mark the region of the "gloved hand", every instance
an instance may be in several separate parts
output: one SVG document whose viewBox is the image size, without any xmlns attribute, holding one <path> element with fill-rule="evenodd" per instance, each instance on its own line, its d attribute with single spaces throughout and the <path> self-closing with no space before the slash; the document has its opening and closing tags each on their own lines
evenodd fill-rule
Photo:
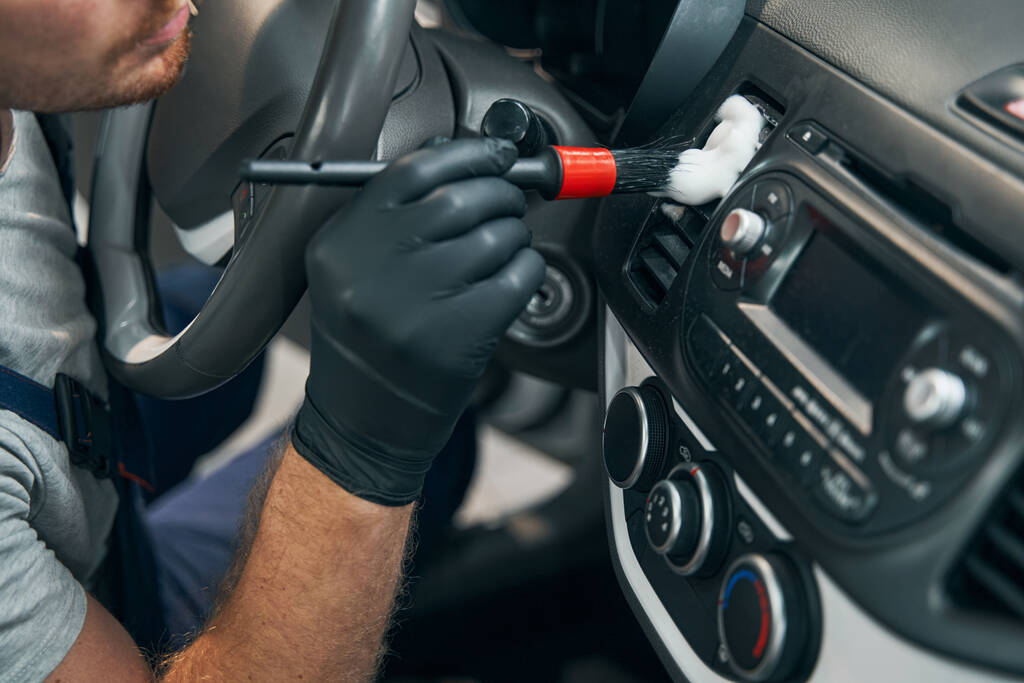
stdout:
<svg viewBox="0 0 1024 683">
<path fill-rule="evenodd" d="M 520 219 L 526 208 L 523 192 L 500 177 L 518 157 L 515 146 L 506 141 L 488 138 L 457 141 L 415 152 L 392 164 L 376 177 L 314 236 L 305 254 L 312 309 L 311 367 L 303 403 L 291 437 L 297 451 L 342 487 L 362 498 L 385 505 L 402 505 L 417 499 L 433 458 L 444 445 L 501 337 L 542 283 L 545 262 L 529 245 L 530 234 Z"/>
</svg>

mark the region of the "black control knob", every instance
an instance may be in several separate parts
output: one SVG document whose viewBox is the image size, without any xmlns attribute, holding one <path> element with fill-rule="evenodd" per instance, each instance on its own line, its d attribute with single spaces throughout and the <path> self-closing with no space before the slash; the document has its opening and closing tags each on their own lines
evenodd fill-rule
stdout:
<svg viewBox="0 0 1024 683">
<path fill-rule="evenodd" d="M 485 114 L 481 124 L 481 133 L 486 136 L 501 138 L 512 141 L 517 147 L 521 156 L 536 156 L 543 146 L 549 143 L 547 131 L 544 124 L 528 105 L 514 99 L 507 98 L 495 101 Z"/>
<path fill-rule="evenodd" d="M 645 506 L 645 530 L 648 541 L 656 553 L 666 556 L 676 563 L 686 563 L 691 559 L 697 547 L 701 516 L 700 503 L 700 494 L 692 481 L 665 479 L 657 483 L 649 493 Z"/>
<path fill-rule="evenodd" d="M 634 488 L 647 491 L 661 476 L 666 457 L 668 429 L 668 410 L 664 399 L 658 390 L 648 386 L 622 388 L 609 403 L 605 419 L 603 439 L 603 453 L 606 470 L 613 483 L 622 488 Z"/>
<path fill-rule="evenodd" d="M 689 463 L 678 465 L 671 470 L 665 479 L 656 483 L 648 495 L 644 509 L 645 533 L 653 551 L 664 556 L 672 571 L 685 576 L 698 574 L 707 575 L 720 567 L 729 543 L 729 505 L 727 488 L 719 469 L 710 463 Z"/>
<path fill-rule="evenodd" d="M 743 208 L 735 208 L 729 212 L 723 220 L 719 230 L 719 236 L 722 244 L 738 257 L 743 257 L 752 253 L 766 233 L 767 225 L 764 218 L 759 214 Z"/>
<path fill-rule="evenodd" d="M 727 572 L 719 596 L 718 619 L 719 636 L 730 666 L 736 674 L 748 681 L 786 681 L 795 674 L 808 645 L 810 616 L 807 597 L 800 578 L 788 559 L 780 555 L 746 554 L 736 559 Z"/>
</svg>

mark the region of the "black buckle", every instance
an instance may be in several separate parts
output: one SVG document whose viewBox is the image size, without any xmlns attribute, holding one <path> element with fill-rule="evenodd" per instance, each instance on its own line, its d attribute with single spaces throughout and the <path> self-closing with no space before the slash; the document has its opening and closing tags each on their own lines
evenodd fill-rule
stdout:
<svg viewBox="0 0 1024 683">
<path fill-rule="evenodd" d="M 71 463 L 89 470 L 98 477 L 109 477 L 112 473 L 112 432 L 110 411 L 107 405 L 88 391 L 81 383 L 64 374 L 58 374 L 55 379 L 54 391 L 56 400 L 58 422 L 62 438 L 68 449 Z"/>
</svg>

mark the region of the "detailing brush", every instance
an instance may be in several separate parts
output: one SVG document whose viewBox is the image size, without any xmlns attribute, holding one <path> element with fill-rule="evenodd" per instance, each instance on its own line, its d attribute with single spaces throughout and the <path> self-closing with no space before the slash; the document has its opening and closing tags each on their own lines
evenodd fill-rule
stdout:
<svg viewBox="0 0 1024 683">
<path fill-rule="evenodd" d="M 741 96 L 733 96 L 724 102 L 715 117 L 719 122 L 703 150 L 681 150 L 671 147 L 645 147 L 617 150 L 599 148 L 548 146 L 538 155 L 518 159 L 503 177 L 523 189 L 538 190 L 545 199 L 589 198 L 624 193 L 645 193 L 667 197 L 689 204 L 699 204 L 724 196 L 757 150 L 759 133 L 765 122 L 757 108 Z M 240 174 L 244 180 L 272 184 L 309 184 L 335 186 L 361 186 L 387 166 L 385 161 L 326 161 L 313 163 L 285 160 L 249 160 L 242 163 Z"/>
<path fill-rule="evenodd" d="M 662 191 L 672 169 L 678 162 L 679 150 L 663 149 L 615 149 L 548 146 L 535 156 L 518 159 L 503 177 L 520 188 L 538 190 L 545 199 L 561 199 L 599 197 L 614 193 Z M 317 163 L 277 160 L 252 160 L 243 162 L 240 173 L 244 180 L 274 184 L 309 184 L 335 186 L 361 186 L 387 166 L 385 161 L 326 161 Z"/>
</svg>

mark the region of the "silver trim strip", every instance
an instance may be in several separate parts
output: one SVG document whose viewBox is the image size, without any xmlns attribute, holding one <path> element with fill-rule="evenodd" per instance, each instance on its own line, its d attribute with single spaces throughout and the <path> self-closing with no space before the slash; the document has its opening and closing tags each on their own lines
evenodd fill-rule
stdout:
<svg viewBox="0 0 1024 683">
<path fill-rule="evenodd" d="M 808 380 L 820 394 L 838 410 L 864 435 L 871 435 L 873 411 L 872 404 L 840 375 L 779 318 L 764 305 L 741 302 L 736 305 L 744 314 Z"/>
<path fill-rule="evenodd" d="M 757 515 L 773 535 L 780 541 L 789 541 L 793 538 L 790 533 L 767 508 L 757 495 L 753 492 L 742 478 L 734 470 L 733 477 L 737 491 L 744 501 Z"/>
<path fill-rule="evenodd" d="M 713 452 L 717 450 L 700 428 L 696 424 L 677 400 L 673 396 L 672 403 L 677 415 L 698 441 L 701 446 L 708 452 Z"/>
</svg>

